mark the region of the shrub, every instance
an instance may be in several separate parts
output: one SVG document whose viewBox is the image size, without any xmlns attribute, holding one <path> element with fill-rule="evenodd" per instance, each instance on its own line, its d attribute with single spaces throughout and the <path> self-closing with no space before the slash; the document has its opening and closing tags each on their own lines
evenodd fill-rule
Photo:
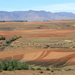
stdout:
<svg viewBox="0 0 75 75">
<path fill-rule="evenodd" d="M 37 70 L 41 70 L 41 68 L 37 68 Z"/>
<path fill-rule="evenodd" d="M 23 63 L 22 67 L 24 70 L 28 70 L 29 69 L 29 65 L 25 63 Z"/>
<path fill-rule="evenodd" d="M 9 44 L 14 41 L 22 37 L 23 36 L 19 36 L 17 37 L 13 37 L 5 42 L 7 43 L 8 44 Z"/>
<path fill-rule="evenodd" d="M 2 72 L 2 69 L 0 69 L 0 72 Z"/>
<path fill-rule="evenodd" d="M 51 69 L 47 67 L 46 70 L 49 71 Z"/>
<path fill-rule="evenodd" d="M 51 72 L 54 72 L 54 70 L 51 70 Z"/>
<path fill-rule="evenodd" d="M 0 37 L 0 40 L 5 40 L 7 38 L 3 37 Z"/>
<path fill-rule="evenodd" d="M 8 71 L 12 71 L 13 69 L 12 65 L 11 67 L 10 65 L 7 69 Z"/>
<path fill-rule="evenodd" d="M 23 63 L 19 61 L 13 60 L 10 60 L 0 63 L 0 70 L 7 70 L 5 71 L 9 70 L 7 71 L 19 70 L 23 70 L 21 69 L 28 70 L 29 69 L 29 65 L 27 63 L 23 62 Z"/>
<path fill-rule="evenodd" d="M 43 71 L 40 71 L 40 73 L 43 73 Z"/>
</svg>

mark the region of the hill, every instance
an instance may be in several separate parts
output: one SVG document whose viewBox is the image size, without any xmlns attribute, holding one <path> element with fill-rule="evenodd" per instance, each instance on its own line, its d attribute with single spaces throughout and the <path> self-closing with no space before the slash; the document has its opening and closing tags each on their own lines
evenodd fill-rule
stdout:
<svg viewBox="0 0 75 75">
<path fill-rule="evenodd" d="M 62 12 L 54 13 L 43 11 L 38 11 L 31 10 L 27 11 L 14 11 L 12 12 L 0 11 L 0 20 L 2 21 L 3 20 L 7 21 L 16 20 L 22 20 L 26 21 L 24 20 L 31 21 L 38 21 L 51 20 L 49 21 L 58 20 L 62 20 L 71 19 L 75 19 L 75 14 L 67 12 Z"/>
<path fill-rule="evenodd" d="M 20 60 L 21 62 L 25 62 L 29 64 L 30 66 L 35 68 L 36 70 L 36 67 L 40 67 L 44 69 L 44 68 L 49 67 L 55 71 L 61 70 L 65 67 L 66 67 L 65 71 L 68 70 L 70 70 L 75 71 L 75 65 L 74 67 L 75 63 L 75 19 L 71 20 L 67 20 L 51 21 L 47 21 L 31 22 L 20 22 L 16 21 L 8 22 L 0 22 L 0 62 L 12 59 L 13 60 Z M 16 75 L 17 75 L 16 70 L 14 73 L 16 73 Z M 66 14 L 65 12 L 64 16 Z M 4 73 L 3 71 L 2 73 Z M 47 75 L 46 73 L 45 75 Z"/>
</svg>

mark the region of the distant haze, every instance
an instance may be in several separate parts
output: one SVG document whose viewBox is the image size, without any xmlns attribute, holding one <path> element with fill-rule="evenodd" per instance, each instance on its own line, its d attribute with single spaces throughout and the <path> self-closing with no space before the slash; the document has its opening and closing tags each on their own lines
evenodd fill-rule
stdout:
<svg viewBox="0 0 75 75">
<path fill-rule="evenodd" d="M 49 21 L 56 20 L 64 20 L 71 19 L 75 19 L 75 14 L 67 12 L 60 12 L 54 13 L 43 11 L 38 11 L 31 10 L 27 11 L 14 11 L 12 12 L 0 11 L 0 21 L 4 21 L 2 20 L 7 21 L 20 20 L 26 21 L 24 20 L 31 21 L 40 21 L 51 20 Z"/>
</svg>

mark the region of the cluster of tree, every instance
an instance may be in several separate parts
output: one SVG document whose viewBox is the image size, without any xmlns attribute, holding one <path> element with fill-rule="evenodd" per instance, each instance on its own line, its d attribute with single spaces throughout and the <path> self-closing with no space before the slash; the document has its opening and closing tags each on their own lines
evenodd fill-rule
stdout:
<svg viewBox="0 0 75 75">
<path fill-rule="evenodd" d="M 0 21 L 1 22 L 7 22 L 5 21 Z"/>
<path fill-rule="evenodd" d="M 3 37 L 0 37 L 0 40 L 5 40 L 7 38 Z"/>
<path fill-rule="evenodd" d="M 18 20 L 6 21 L 2 20 L 4 21 L 0 21 L 1 22 L 29 22 L 26 20 Z"/>
<path fill-rule="evenodd" d="M 29 22 L 26 20 L 14 20 L 14 22 Z M 12 20 L 11 22 L 13 22 Z"/>
<path fill-rule="evenodd" d="M 8 44 L 9 44 L 14 41 L 22 37 L 23 36 L 19 36 L 17 37 L 13 37 L 5 42 L 7 43 Z"/>
<path fill-rule="evenodd" d="M 44 22 L 49 21 L 51 20 L 44 20 Z"/>
<path fill-rule="evenodd" d="M 29 69 L 29 65 L 25 62 L 21 62 L 16 60 L 10 60 L 2 62 L 0 64 L 0 71 L 7 71 L 20 70 L 28 70 Z"/>
</svg>

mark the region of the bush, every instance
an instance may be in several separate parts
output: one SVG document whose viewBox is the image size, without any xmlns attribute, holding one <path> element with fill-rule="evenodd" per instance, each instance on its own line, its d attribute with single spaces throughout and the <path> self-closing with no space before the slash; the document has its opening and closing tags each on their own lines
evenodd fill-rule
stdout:
<svg viewBox="0 0 75 75">
<path fill-rule="evenodd" d="M 43 73 L 43 71 L 40 71 L 40 73 Z"/>
<path fill-rule="evenodd" d="M 11 67 L 10 65 L 7 69 L 8 71 L 12 71 L 13 69 L 12 65 Z"/>
<path fill-rule="evenodd" d="M 29 65 L 25 63 L 23 63 L 22 68 L 22 69 L 27 70 L 29 69 Z"/>
<path fill-rule="evenodd" d="M 2 69 L 0 69 L 0 72 L 2 72 Z"/>
<path fill-rule="evenodd" d="M 46 70 L 49 71 L 51 69 L 47 67 Z"/>
<path fill-rule="evenodd" d="M 51 72 L 54 72 L 54 70 L 51 70 Z"/>
<path fill-rule="evenodd" d="M 37 68 L 37 70 L 41 70 L 41 68 Z"/>
<path fill-rule="evenodd" d="M 3 37 L 0 37 L 0 40 L 5 40 L 7 38 Z"/>
<path fill-rule="evenodd" d="M 7 71 L 20 70 L 24 70 L 22 69 L 27 70 L 29 69 L 29 65 L 27 63 L 23 62 L 23 63 L 19 61 L 13 60 L 10 60 L 0 63 L 0 70 L 5 70 L 5 71 L 9 70 Z"/>
<path fill-rule="evenodd" d="M 7 43 L 8 44 L 9 44 L 14 41 L 22 37 L 23 36 L 19 36 L 17 37 L 13 37 L 5 42 Z"/>
</svg>

